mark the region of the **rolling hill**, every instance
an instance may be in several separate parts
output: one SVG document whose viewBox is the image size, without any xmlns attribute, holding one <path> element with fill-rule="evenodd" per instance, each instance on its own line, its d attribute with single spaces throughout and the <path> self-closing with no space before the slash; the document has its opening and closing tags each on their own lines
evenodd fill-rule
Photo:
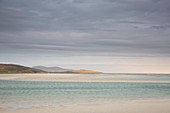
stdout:
<svg viewBox="0 0 170 113">
<path fill-rule="evenodd" d="M 41 70 L 48 72 L 62 72 L 71 71 L 71 69 L 66 69 L 58 67 L 52 67 L 38 66 L 34 66 L 33 68 Z"/>
<path fill-rule="evenodd" d="M 13 64 L 0 64 L 0 74 L 6 74 L 4 73 L 8 74 L 23 73 L 44 73 L 46 72 L 53 73 L 57 72 L 55 73 L 102 73 L 100 72 L 89 70 L 83 70 L 85 69 L 76 70 L 66 69 L 58 67 L 51 67 L 39 66 L 35 66 L 31 68 L 29 67 L 19 65 Z"/>
<path fill-rule="evenodd" d="M 38 69 L 36 69 L 32 68 L 19 65 L 13 64 L 0 64 L 0 71 L 1 75 L 3 73 L 10 73 L 8 74 L 13 73 L 37 73 L 46 72 Z"/>
<path fill-rule="evenodd" d="M 90 73 L 88 74 L 93 73 L 101 73 L 103 72 L 99 72 L 90 70 L 79 69 L 81 70 L 77 70 L 67 71 L 67 73 Z"/>
</svg>

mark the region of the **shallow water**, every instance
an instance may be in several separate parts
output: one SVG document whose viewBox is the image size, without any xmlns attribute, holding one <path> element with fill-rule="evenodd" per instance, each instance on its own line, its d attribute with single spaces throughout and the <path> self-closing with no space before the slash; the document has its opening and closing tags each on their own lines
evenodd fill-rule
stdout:
<svg viewBox="0 0 170 113">
<path fill-rule="evenodd" d="M 18 108 L 22 107 L 43 106 L 50 105 L 54 106 L 65 105 L 69 105 L 82 104 L 84 103 L 89 104 L 99 103 L 120 102 L 130 102 L 140 100 L 165 100 L 170 99 L 170 83 L 117 83 L 95 82 L 66 82 L 44 81 L 24 81 L 0 80 L 0 107 L 7 107 Z M 144 80 L 142 79 L 149 80 L 153 80 L 157 79 L 162 80 L 170 80 L 170 75 L 154 75 L 153 73 L 152 77 L 147 78 L 145 77 L 124 78 L 122 79 L 135 80 Z"/>
</svg>

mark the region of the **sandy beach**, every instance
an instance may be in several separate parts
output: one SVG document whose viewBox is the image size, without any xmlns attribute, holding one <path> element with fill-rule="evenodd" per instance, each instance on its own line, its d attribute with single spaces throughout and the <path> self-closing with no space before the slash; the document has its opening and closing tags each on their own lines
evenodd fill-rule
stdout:
<svg viewBox="0 0 170 113">
<path fill-rule="evenodd" d="M 144 75 L 140 76 L 132 75 L 106 75 L 108 76 L 97 74 L 59 74 L 61 73 L 54 74 L 48 73 L 50 74 L 0 74 L 0 80 L 25 80 L 42 81 L 50 81 L 67 82 L 121 82 L 126 83 L 124 82 L 141 83 L 170 83 L 170 81 L 166 80 L 134 80 L 124 80 L 122 79 L 124 78 L 139 78 L 141 77 L 146 78 L 150 78 L 153 76 L 149 75 L 148 76 Z M 117 79 L 121 79 L 123 80 L 116 80 Z M 107 79 L 108 80 L 103 80 L 103 79 Z M 112 80 L 109 80 L 110 79 Z"/>
<path fill-rule="evenodd" d="M 125 103 L 120 103 L 102 104 L 94 104 L 92 105 L 88 104 L 72 106 L 65 106 L 55 107 L 49 106 L 29 108 L 22 108 L 15 110 L 10 109 L 6 108 L 0 108 L 0 112 L 3 113 L 169 113 L 170 111 L 170 102 L 168 101 L 152 101 L 147 102 L 143 102 Z"/>
<path fill-rule="evenodd" d="M 0 106 L 0 113 L 170 113 L 170 101 L 165 99 L 166 100 L 144 101 L 146 100 L 140 101 L 141 100 L 126 102 L 105 103 L 101 104 L 86 104 L 66 105 L 62 105 L 62 104 L 56 107 L 51 105 L 47 106 L 32 107 L 26 108 L 21 107 L 16 109 L 14 108 Z M 124 83 L 144 83 L 142 84 L 149 83 L 170 83 L 170 81 L 162 79 L 161 80 L 153 79 L 148 79 L 151 78 L 158 78 L 161 76 L 157 76 L 153 77 L 152 75 L 139 75 L 141 76 L 133 75 L 109 75 L 95 74 L 97 75 L 91 74 L 1 74 L 0 76 L 0 80 L 24 81 L 54 81 L 66 83 L 69 82 L 93 82 L 119 82 L 123 84 Z M 47 86 L 47 89 L 41 90 L 41 87 L 40 87 L 40 91 L 45 91 L 51 87 L 56 86 L 58 85 L 56 83 L 56 85 L 52 83 L 51 85 Z M 141 80 L 141 78 L 146 78 L 146 80 Z M 45 87 L 41 85 L 37 85 L 42 87 L 44 88 Z M 70 91 L 68 86 L 68 90 L 65 91 Z M 41 98 L 44 102 L 46 101 Z M 22 90 L 25 91 L 27 90 Z M 27 93 L 26 94 L 28 97 Z M 43 93 L 38 93 L 41 94 Z"/>
</svg>

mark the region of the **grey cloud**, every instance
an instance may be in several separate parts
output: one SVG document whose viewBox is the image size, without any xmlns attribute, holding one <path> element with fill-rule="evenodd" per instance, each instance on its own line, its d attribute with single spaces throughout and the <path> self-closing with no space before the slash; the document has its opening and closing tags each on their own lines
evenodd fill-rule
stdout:
<svg viewBox="0 0 170 113">
<path fill-rule="evenodd" d="M 170 25 L 166 24 L 168 25 L 155 25 L 150 27 L 151 29 L 164 30 L 170 29 Z"/>
<path fill-rule="evenodd" d="M 125 0 L 115 1 L 114 0 L 113 4 L 111 0 L 93 0 L 95 1 L 87 0 L 85 3 L 81 0 L 55 0 L 57 1 L 49 0 L 36 1 L 30 0 L 31 1 L 18 0 L 14 1 L 11 0 L 7 1 L 1 1 L 1 15 L 2 15 L 0 24 L 2 25 L 1 30 L 28 30 L 63 30 L 74 29 L 81 26 L 82 27 L 91 28 L 91 26 L 99 26 L 100 22 L 105 23 L 109 19 L 118 20 L 123 19 L 125 24 L 125 17 L 129 21 L 134 21 L 134 24 L 136 21 L 143 22 L 154 22 L 153 19 L 155 22 L 162 21 L 156 19 L 165 19 L 163 20 L 169 19 L 168 10 L 169 12 L 169 6 L 166 5 L 168 1 L 160 2 L 162 1 L 156 2 L 151 0 L 145 1 Z M 109 22 L 114 26 L 115 22 Z M 107 27 L 105 24 L 101 27 Z M 162 16 L 164 13 L 165 17 Z M 111 2 L 111 4 L 106 2 Z M 158 16 L 162 17 L 157 18 Z"/>
<path fill-rule="evenodd" d="M 168 56 L 170 52 L 169 50 L 170 46 L 169 30 L 170 14 L 170 4 L 169 0 L 99 0 L 28 0 L 0 0 L 0 51 L 2 52 L 6 51 L 7 52 L 15 51 L 30 52 L 57 52 L 70 52 L 73 54 L 77 53 L 82 54 L 97 55 L 104 55 L 107 53 L 108 55 L 137 54 L 155 54 L 153 55 L 161 54 L 165 56 Z"/>
</svg>

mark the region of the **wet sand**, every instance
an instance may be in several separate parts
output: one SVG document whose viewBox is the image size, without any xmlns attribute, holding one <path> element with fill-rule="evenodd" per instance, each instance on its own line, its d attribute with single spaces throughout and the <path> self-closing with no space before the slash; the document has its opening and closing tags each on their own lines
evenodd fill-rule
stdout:
<svg viewBox="0 0 170 113">
<path fill-rule="evenodd" d="M 160 80 L 162 81 L 156 80 L 124 80 L 122 78 L 136 78 L 143 77 L 150 78 L 153 76 L 145 75 L 140 76 L 132 75 L 107 75 L 85 74 L 53 74 L 49 73 L 51 74 L 0 74 L 0 80 L 26 80 L 43 81 L 50 81 L 67 82 L 126 82 L 147 83 L 170 83 L 170 81 L 166 80 Z M 116 80 L 117 79 L 122 79 L 122 80 Z M 107 80 L 103 80 L 103 79 L 107 79 Z M 112 79 L 112 80 L 108 80 L 110 79 Z M 114 78 L 115 80 L 113 80 Z"/>
<path fill-rule="evenodd" d="M 149 101 L 151 102 L 143 102 L 125 103 L 119 103 L 101 104 L 91 104 L 93 105 L 88 104 L 72 106 L 65 106 L 55 107 L 49 106 L 29 108 L 22 108 L 15 110 L 10 109 L 6 108 L 0 108 L 0 112 L 3 113 L 170 113 L 170 102 L 168 101 L 157 101 L 153 102 Z"/>
<path fill-rule="evenodd" d="M 49 106 L 44 106 L 28 108 L 22 108 L 16 109 L 4 108 L 0 107 L 0 113 L 170 113 L 170 101 L 135 101 L 137 102 L 127 103 L 119 103 L 99 104 L 84 104 L 72 106 L 61 106 L 57 107 Z M 170 81 L 157 81 L 151 80 L 153 81 L 133 80 L 94 80 L 97 79 L 109 79 L 109 78 L 113 79 L 130 78 L 139 77 L 134 75 L 106 75 L 108 76 L 100 75 L 96 75 L 86 74 L 88 75 L 82 74 L 0 74 L 0 80 L 25 80 L 46 81 L 50 81 L 69 82 L 134 82 L 153 83 L 170 83 Z M 152 77 L 153 76 L 147 76 L 143 75 L 143 76 L 139 75 L 141 76 L 140 77 Z"/>
</svg>

